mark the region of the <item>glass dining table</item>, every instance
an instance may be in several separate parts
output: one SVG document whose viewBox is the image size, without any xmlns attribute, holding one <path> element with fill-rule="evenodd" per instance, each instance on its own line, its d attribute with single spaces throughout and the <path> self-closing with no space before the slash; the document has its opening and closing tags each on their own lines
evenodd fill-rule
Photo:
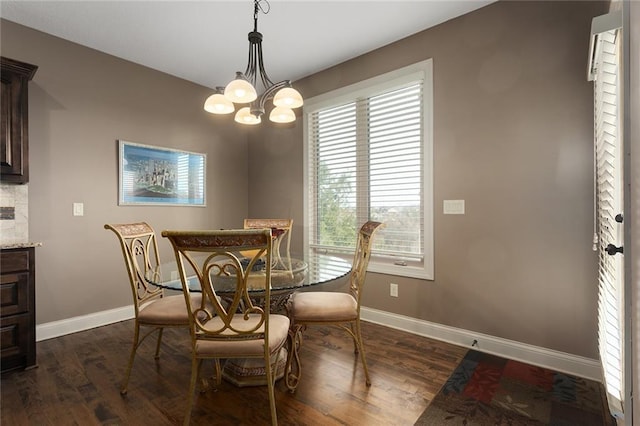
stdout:
<svg viewBox="0 0 640 426">
<path fill-rule="evenodd" d="M 292 293 L 299 291 L 312 290 L 326 284 L 342 278 L 348 275 L 351 269 L 351 264 L 342 258 L 326 254 L 312 252 L 305 255 L 286 257 L 281 258 L 272 268 L 271 280 L 270 305 L 271 312 L 285 313 L 287 301 Z M 266 385 L 262 360 L 254 359 L 230 359 L 225 362 L 222 374 L 224 378 L 238 386 Z M 179 277 L 177 264 L 175 259 L 161 264 L 146 273 L 145 280 L 150 284 L 169 290 L 182 291 L 182 283 Z M 217 295 L 222 298 L 233 293 L 233 278 L 227 281 L 217 280 L 215 290 Z M 264 283 L 261 287 L 249 288 L 249 295 L 256 304 L 265 305 Z M 282 350 L 276 363 L 276 379 L 283 378 L 287 354 L 287 350 Z M 200 292 L 201 288 L 197 277 L 188 277 L 189 288 L 191 292 Z M 265 280 L 255 280 L 263 284 Z"/>
<path fill-rule="evenodd" d="M 272 267 L 270 303 L 272 312 L 283 312 L 287 299 L 295 291 L 306 290 L 344 277 L 351 271 L 351 264 L 342 258 L 322 253 L 309 253 L 304 255 L 294 255 L 282 258 Z M 177 264 L 175 259 L 161 264 L 146 273 L 145 280 L 150 284 L 170 290 L 182 291 L 182 284 L 179 277 Z M 217 279 L 215 291 L 217 295 L 223 298 L 234 291 L 234 280 L 230 279 L 226 281 Z M 264 304 L 264 288 L 257 287 L 249 289 L 249 293 L 255 303 Z M 188 277 L 190 291 L 195 292 L 201 291 L 197 277 Z"/>
</svg>

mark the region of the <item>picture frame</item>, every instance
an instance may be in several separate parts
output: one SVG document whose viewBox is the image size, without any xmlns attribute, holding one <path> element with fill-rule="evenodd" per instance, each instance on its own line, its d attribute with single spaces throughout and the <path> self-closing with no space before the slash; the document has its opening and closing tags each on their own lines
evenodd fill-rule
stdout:
<svg viewBox="0 0 640 426">
<path fill-rule="evenodd" d="M 192 152 L 154 146 L 119 140 L 119 188 L 118 205 L 154 205 L 177 206 L 191 206 L 206 207 L 206 154 Z"/>
</svg>

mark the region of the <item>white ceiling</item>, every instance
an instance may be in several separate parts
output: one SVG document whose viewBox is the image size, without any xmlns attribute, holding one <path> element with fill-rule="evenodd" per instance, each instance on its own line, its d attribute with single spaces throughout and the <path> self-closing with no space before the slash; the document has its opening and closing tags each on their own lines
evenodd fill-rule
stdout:
<svg viewBox="0 0 640 426">
<path fill-rule="evenodd" d="M 0 17 L 205 86 L 223 86 L 234 78 L 235 71 L 245 71 L 248 55 L 247 33 L 253 29 L 253 4 L 252 0 L 148 1 L 135 0 L 123 1 L 14 1 L 0 0 Z M 294 81 L 486 5 L 496 0 L 392 1 L 356 1 L 270 0 L 270 13 L 258 15 L 258 31 L 263 33 L 263 46 L 265 69 L 273 81 L 289 79 Z"/>
</svg>

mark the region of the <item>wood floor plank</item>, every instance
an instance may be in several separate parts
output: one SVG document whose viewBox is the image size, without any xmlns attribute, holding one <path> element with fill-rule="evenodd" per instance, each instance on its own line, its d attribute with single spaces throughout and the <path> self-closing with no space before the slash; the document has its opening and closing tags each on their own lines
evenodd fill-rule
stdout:
<svg viewBox="0 0 640 426">
<path fill-rule="evenodd" d="M 9 373 L 1 377 L 0 424 L 13 426 L 74 425 L 180 425 L 184 419 L 191 366 L 188 331 L 179 329 L 166 329 L 159 360 L 154 360 L 155 336 L 151 336 L 139 348 L 126 395 L 121 396 L 119 392 L 129 354 L 133 332 L 132 320 L 36 343 L 39 368 Z M 312 327 L 305 331 L 303 345 L 300 353 L 303 370 L 302 378 L 296 393 L 290 393 L 282 381 L 276 383 L 277 413 L 280 425 L 356 425 L 377 426 L 412 425 L 445 382 L 468 349 L 374 324 L 363 323 L 363 331 L 372 387 L 365 386 L 363 369 L 349 336 L 337 328 Z M 194 396 L 191 424 L 240 425 L 265 425 L 271 423 L 266 386 L 240 388 L 224 381 L 219 387 Z M 213 364 L 205 365 L 205 371 L 212 375 Z"/>
</svg>

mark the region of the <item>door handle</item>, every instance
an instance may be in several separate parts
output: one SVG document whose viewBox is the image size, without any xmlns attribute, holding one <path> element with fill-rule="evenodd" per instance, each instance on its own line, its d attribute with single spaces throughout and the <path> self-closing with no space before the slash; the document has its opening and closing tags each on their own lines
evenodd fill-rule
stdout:
<svg viewBox="0 0 640 426">
<path fill-rule="evenodd" d="M 614 255 L 617 253 L 619 253 L 623 254 L 623 246 L 617 247 L 616 246 L 612 244 L 608 244 L 605 250 L 608 254 L 613 256 Z"/>
</svg>

